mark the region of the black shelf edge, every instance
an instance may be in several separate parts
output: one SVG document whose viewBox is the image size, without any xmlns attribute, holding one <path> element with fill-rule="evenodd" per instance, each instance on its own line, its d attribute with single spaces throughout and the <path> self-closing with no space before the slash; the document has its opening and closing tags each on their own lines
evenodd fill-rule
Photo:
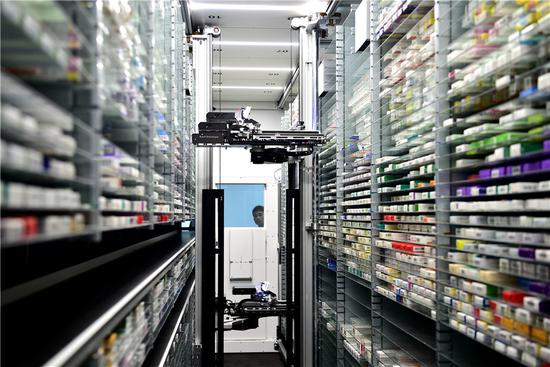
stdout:
<svg viewBox="0 0 550 367">
<path fill-rule="evenodd" d="M 1 361 L 7 364 L 16 360 L 24 365 L 42 365 L 53 366 L 80 365 L 98 348 L 102 341 L 150 291 L 155 285 L 171 268 L 173 264 L 193 247 L 195 238 L 187 239 L 184 235 L 172 242 L 165 240 L 157 246 L 144 249 L 135 253 L 51 288 L 47 294 L 41 293 L 2 308 L 8 324 L 18 323 L 20 330 L 12 335 L 9 340 L 3 339 L 2 346 L 5 351 L 10 349 L 10 353 L 3 353 Z M 20 348 L 33 348 L 33 353 L 22 357 Z M 26 346 L 21 345 L 21 338 L 27 339 Z M 50 339 L 48 343 L 41 343 L 46 336 Z M 28 315 L 23 321 L 18 315 Z M 42 305 L 36 308 L 37 303 Z"/>
<path fill-rule="evenodd" d="M 104 255 L 67 268 L 62 269 L 44 276 L 33 279 L 2 291 L 1 304 L 3 306 L 17 301 L 31 295 L 36 292 L 45 290 L 50 287 L 111 262 L 116 260 L 131 253 L 169 238 L 178 234 L 174 231 L 152 238 Z"/>
</svg>

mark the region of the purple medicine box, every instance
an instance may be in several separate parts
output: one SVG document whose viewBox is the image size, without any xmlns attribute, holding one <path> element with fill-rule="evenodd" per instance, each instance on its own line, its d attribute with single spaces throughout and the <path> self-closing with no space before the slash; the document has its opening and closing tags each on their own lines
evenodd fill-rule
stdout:
<svg viewBox="0 0 550 367">
<path fill-rule="evenodd" d="M 479 178 L 481 179 L 490 178 L 491 176 L 491 169 L 483 169 L 479 171 Z"/>
<path fill-rule="evenodd" d="M 541 164 L 541 167 L 543 170 L 550 169 L 550 159 L 544 159 Z"/>
<path fill-rule="evenodd" d="M 525 258 L 534 259 L 535 257 L 535 250 L 534 248 L 526 247 L 520 247 L 518 252 L 520 257 Z"/>
<path fill-rule="evenodd" d="M 470 196 L 471 194 L 471 188 L 469 187 L 459 187 L 456 191 L 456 195 L 459 196 Z"/>
<path fill-rule="evenodd" d="M 547 288 L 547 283 L 541 282 L 536 282 L 534 281 L 529 284 L 529 290 L 540 294 L 546 294 Z"/>
<path fill-rule="evenodd" d="M 543 150 L 546 151 L 550 151 L 550 140 L 545 140 L 543 146 Z"/>
<path fill-rule="evenodd" d="M 506 175 L 506 167 L 499 167 L 491 169 L 491 177 L 494 178 L 502 177 Z"/>
<path fill-rule="evenodd" d="M 541 169 L 541 162 L 539 161 L 537 162 L 526 163 L 522 164 L 522 172 L 525 173 L 526 173 L 539 170 Z"/>
<path fill-rule="evenodd" d="M 522 173 L 522 165 L 514 165 L 510 166 L 507 166 L 506 169 L 506 175 L 508 176 L 517 175 Z"/>
</svg>

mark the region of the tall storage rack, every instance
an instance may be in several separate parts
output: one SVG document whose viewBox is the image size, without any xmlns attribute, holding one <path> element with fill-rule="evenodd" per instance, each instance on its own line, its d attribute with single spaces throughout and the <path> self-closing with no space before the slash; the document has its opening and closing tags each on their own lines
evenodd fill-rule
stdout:
<svg viewBox="0 0 550 367">
<path fill-rule="evenodd" d="M 1 74 L 2 150 L 1 159 L 2 181 L 1 251 L 2 265 L 2 333 L 2 362 L 7 365 L 68 365 L 118 363 L 136 365 L 191 365 L 194 303 L 194 234 L 181 231 L 180 219 L 193 217 L 194 207 L 182 205 L 194 199 L 193 148 L 189 143 L 192 124 L 192 80 L 189 71 L 190 58 L 179 1 L 143 1 L 118 2 L 82 1 L 5 1 L 1 3 L 2 31 Z"/>
<path fill-rule="evenodd" d="M 344 59 L 344 106 L 345 110 L 343 134 L 344 138 L 343 155 L 345 161 L 342 187 L 343 195 L 342 232 L 345 237 L 343 249 L 344 259 L 343 269 L 345 274 L 344 293 L 345 318 L 340 330 L 343 335 L 346 355 L 353 358 L 351 365 L 364 365 L 370 361 L 371 345 L 371 323 L 372 312 L 370 303 L 371 257 L 371 169 L 372 139 L 370 107 L 369 103 L 370 61 L 367 53 L 351 54 L 354 47 L 354 30 L 352 21 L 353 17 L 348 17 L 343 26 L 344 46 L 342 50 Z"/>
<path fill-rule="evenodd" d="M 370 41 L 363 51 L 354 52 L 355 6 L 340 28 L 343 35 L 343 99 L 336 98 L 336 108 L 346 112 L 335 124 L 336 151 L 343 164 L 335 179 L 335 198 L 333 202 L 322 183 L 328 162 L 321 161 L 318 211 L 337 212 L 337 218 L 319 217 L 318 254 L 326 253 L 327 242 L 332 254 L 336 254 L 333 290 L 324 285 L 323 256 L 319 256 L 318 287 L 320 325 L 328 315 L 336 322 L 336 336 L 318 330 L 318 365 L 401 365 L 480 366 L 490 364 L 538 366 L 550 363 L 549 338 L 548 279 L 548 185 L 550 162 L 548 111 L 548 54 L 550 5 L 544 1 L 370 1 Z M 329 308 L 326 295 L 333 295 L 337 306 Z M 327 235 L 334 230 L 336 240 L 329 243 Z M 320 151 L 320 159 L 327 158 L 329 150 Z M 321 100 L 322 122 L 327 117 Z M 338 76 L 333 89 L 338 93 Z"/>
<path fill-rule="evenodd" d="M 195 153 L 191 140 L 191 135 L 194 128 L 193 121 L 195 121 L 194 105 L 194 84 L 191 53 L 190 46 L 187 42 L 183 48 L 183 57 L 184 77 L 185 86 L 184 90 L 185 94 L 182 96 L 184 100 L 184 116 L 186 116 L 186 122 L 183 127 L 182 142 L 182 149 L 184 165 L 183 173 L 184 177 L 183 191 L 184 195 L 183 199 L 184 211 L 183 218 L 188 220 L 195 218 Z"/>
<path fill-rule="evenodd" d="M 320 365 L 329 366 L 334 364 L 336 355 L 337 335 L 337 277 L 336 273 L 337 267 L 337 250 L 339 240 L 336 236 L 338 202 L 336 189 L 337 173 L 337 156 L 336 115 L 337 111 L 335 81 L 335 40 L 326 48 L 324 60 L 326 67 L 325 71 L 327 80 L 327 84 L 332 86 L 320 100 L 320 110 L 321 128 L 327 138 L 327 142 L 320 150 L 318 157 L 319 182 L 317 219 L 319 219 L 319 231 L 316 239 L 318 244 L 317 259 L 318 257 L 317 275 L 318 290 L 317 294 L 320 317 L 318 321 L 318 336 L 320 352 L 319 357 Z"/>
</svg>

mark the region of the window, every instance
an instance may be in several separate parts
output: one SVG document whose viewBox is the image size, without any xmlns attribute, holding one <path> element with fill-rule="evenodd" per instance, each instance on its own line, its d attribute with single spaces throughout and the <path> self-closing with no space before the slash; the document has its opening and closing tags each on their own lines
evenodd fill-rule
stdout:
<svg viewBox="0 0 550 367">
<path fill-rule="evenodd" d="M 224 215 L 225 227 L 264 227 L 264 200 L 265 184 L 218 184 L 218 188 L 224 190 Z"/>
</svg>

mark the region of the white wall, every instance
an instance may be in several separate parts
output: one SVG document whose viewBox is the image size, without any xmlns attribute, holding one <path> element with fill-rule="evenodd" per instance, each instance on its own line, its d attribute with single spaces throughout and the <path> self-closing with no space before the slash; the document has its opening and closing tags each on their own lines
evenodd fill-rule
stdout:
<svg viewBox="0 0 550 367">
<path fill-rule="evenodd" d="M 264 201 L 264 228 L 236 229 L 226 229 L 225 234 L 225 270 L 226 298 L 237 301 L 243 298 L 231 295 L 231 290 L 234 285 L 239 285 L 238 281 L 231 282 L 229 274 L 230 268 L 229 259 L 230 253 L 235 258 L 235 250 L 231 251 L 232 241 L 239 251 L 244 251 L 248 248 L 255 249 L 249 254 L 242 253 L 243 258 L 252 260 L 253 284 L 266 280 L 270 282 L 270 289 L 278 295 L 277 237 L 278 233 L 278 183 L 275 176 L 281 165 L 275 164 L 254 165 L 250 161 L 250 152 L 242 148 L 215 148 L 213 165 L 214 177 L 214 183 L 261 183 L 266 185 Z M 273 346 L 276 339 L 277 318 L 266 318 L 260 320 L 260 327 L 254 330 L 225 332 L 225 351 L 229 353 L 234 352 L 273 352 Z M 280 119 L 283 111 L 272 109 L 272 104 L 261 106 L 256 105 L 252 109 L 251 118 L 261 122 L 263 130 L 280 129 Z M 242 105 L 223 104 L 223 111 L 238 110 Z M 248 246 L 243 246 L 239 241 L 248 240 L 255 242 Z M 239 283 L 246 284 L 251 282 L 244 281 Z"/>
<path fill-rule="evenodd" d="M 276 103 L 270 102 L 255 102 L 249 105 L 253 108 L 250 117 L 261 123 L 261 128 L 264 130 L 276 130 L 281 129 L 281 118 L 283 115 L 283 111 L 276 108 Z M 221 106 L 222 110 L 227 112 L 238 111 L 241 107 L 245 107 L 248 105 L 243 102 L 224 102 Z M 214 106 L 218 108 L 217 102 L 214 102 Z"/>
<path fill-rule="evenodd" d="M 250 154 L 248 150 L 243 148 L 214 148 L 214 161 L 213 165 L 214 179 L 214 183 L 219 182 L 219 178 L 221 173 L 221 181 L 229 184 L 229 181 L 246 183 L 248 179 L 264 180 L 273 182 L 274 173 L 279 170 L 281 165 L 277 164 L 271 164 L 255 165 L 250 162 Z M 262 108 L 253 107 L 250 117 L 260 122 L 262 130 L 268 130 L 281 129 L 280 123 L 283 111 L 271 108 L 267 108 L 267 105 L 260 105 Z M 222 107 L 224 111 L 229 111 L 238 110 L 241 105 L 225 103 Z M 221 154 L 221 167 L 219 165 Z"/>
</svg>

